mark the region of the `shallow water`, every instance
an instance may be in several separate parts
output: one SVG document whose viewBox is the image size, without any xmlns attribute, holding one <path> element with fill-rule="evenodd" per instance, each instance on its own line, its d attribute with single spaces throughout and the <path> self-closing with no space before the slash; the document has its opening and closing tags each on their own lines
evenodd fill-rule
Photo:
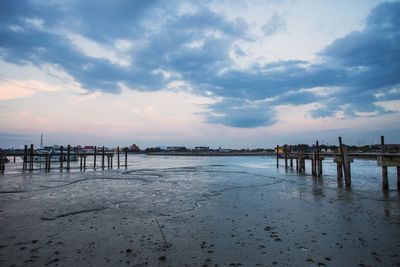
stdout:
<svg viewBox="0 0 400 267">
<path fill-rule="evenodd" d="M 310 164 L 306 165 L 306 174 L 299 175 L 292 169 L 285 170 L 282 162 L 277 170 L 275 157 L 185 157 L 129 155 L 128 168 L 116 169 L 117 162 L 114 158 L 114 170 L 93 170 L 92 162 L 87 161 L 87 172 L 80 172 L 78 162 L 74 163 L 70 172 L 53 170 L 49 173 L 37 170 L 32 173 L 22 173 L 20 159 L 16 164 L 6 164 L 6 174 L 0 177 L 1 220 L 0 263 L 5 266 L 16 265 L 106 266 L 125 265 L 210 266 L 219 265 L 272 266 L 358 266 L 400 266 L 400 198 L 396 188 L 396 174 L 394 168 L 389 168 L 390 191 L 386 193 L 381 192 L 381 171 L 375 161 L 357 160 L 352 164 L 352 190 L 338 186 L 336 179 L 336 164 L 329 158 L 324 161 L 324 175 L 319 180 L 310 176 Z"/>
</svg>

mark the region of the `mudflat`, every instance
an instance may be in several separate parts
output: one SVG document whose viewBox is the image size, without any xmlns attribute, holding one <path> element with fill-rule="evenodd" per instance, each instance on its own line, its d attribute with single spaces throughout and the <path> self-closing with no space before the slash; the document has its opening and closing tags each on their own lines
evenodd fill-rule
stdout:
<svg viewBox="0 0 400 267">
<path fill-rule="evenodd" d="M 7 266 L 355 266 L 400 266 L 400 195 L 395 189 L 385 193 L 380 190 L 379 177 L 366 173 L 373 165 L 364 164 L 360 170 L 353 169 L 353 187 L 349 189 L 339 186 L 333 173 L 334 165 L 326 164 L 324 177 L 318 179 L 306 174 L 301 176 L 292 170 L 276 169 L 274 158 L 190 158 L 180 159 L 167 157 L 161 158 L 137 157 L 128 169 L 80 172 L 76 170 L 68 172 L 53 171 L 46 173 L 37 171 L 33 173 L 10 172 L 0 177 L 0 266 Z"/>
</svg>

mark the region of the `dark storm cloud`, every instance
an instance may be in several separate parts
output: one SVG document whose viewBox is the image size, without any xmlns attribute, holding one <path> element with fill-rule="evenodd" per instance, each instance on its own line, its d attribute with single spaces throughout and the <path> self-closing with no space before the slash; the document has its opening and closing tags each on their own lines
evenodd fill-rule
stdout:
<svg viewBox="0 0 400 267">
<path fill-rule="evenodd" d="M 375 101 L 400 99 L 398 87 L 400 82 L 400 18 L 400 3 L 382 3 L 372 10 L 367 18 L 364 30 L 350 33 L 342 38 L 337 39 L 319 53 L 319 64 L 303 61 L 282 61 L 261 65 L 256 65 L 245 71 L 232 70 L 230 55 L 231 51 L 238 55 L 246 53 L 233 43 L 237 40 L 251 41 L 248 24 L 241 20 L 229 20 L 203 6 L 195 6 L 192 10 L 183 13 L 177 11 L 178 2 L 138 1 L 104 1 L 53 1 L 46 3 L 31 1 L 0 1 L 0 55 L 4 60 L 18 64 L 54 65 L 64 70 L 88 90 L 102 90 L 108 92 L 119 92 L 120 82 L 138 90 L 160 90 L 171 80 L 162 76 L 157 69 L 177 73 L 185 80 L 191 83 L 198 94 L 203 94 L 207 90 L 222 98 L 222 102 L 210 105 L 210 112 L 206 114 L 208 122 L 237 127 L 256 127 L 269 125 L 275 122 L 274 107 L 285 104 L 299 105 L 318 102 L 322 106 L 311 114 L 316 117 L 332 116 L 339 110 L 349 116 L 356 116 L 360 112 L 383 114 L 385 110 L 375 105 Z M 135 41 L 128 53 L 133 60 L 129 66 L 121 66 L 105 58 L 94 58 L 82 53 L 60 29 L 78 34 L 105 46 L 114 46 L 117 40 Z M 285 28 L 283 17 L 277 17 L 264 26 L 265 34 L 270 35 Z M 312 89 L 316 87 L 334 89 L 325 94 L 316 94 Z"/>
</svg>

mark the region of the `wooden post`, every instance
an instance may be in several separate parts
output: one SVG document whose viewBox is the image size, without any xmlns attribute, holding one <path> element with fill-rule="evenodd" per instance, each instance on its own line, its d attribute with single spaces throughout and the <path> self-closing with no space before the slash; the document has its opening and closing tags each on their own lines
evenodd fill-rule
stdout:
<svg viewBox="0 0 400 267">
<path fill-rule="evenodd" d="M 388 171 L 387 166 L 382 166 L 382 189 L 386 191 L 387 190 L 389 190 L 388 175 Z"/>
<path fill-rule="evenodd" d="M 23 163 L 23 170 L 26 171 L 27 167 L 27 156 L 28 152 L 27 145 L 25 145 L 24 148 Z"/>
<path fill-rule="evenodd" d="M 16 156 L 14 154 L 13 159 L 13 163 L 17 162 L 16 161 Z"/>
<path fill-rule="evenodd" d="M 276 148 L 276 167 L 279 168 L 279 145 L 277 145 Z"/>
<path fill-rule="evenodd" d="M 342 162 L 338 161 L 337 162 L 337 181 L 341 183 L 342 183 L 343 179 L 343 175 Z"/>
<path fill-rule="evenodd" d="M 348 156 L 347 147 L 346 145 L 343 145 L 344 165 L 343 163 L 344 169 L 345 183 L 347 187 L 351 186 L 351 165 L 350 160 Z"/>
<path fill-rule="evenodd" d="M 119 170 L 120 167 L 120 148 L 118 145 L 117 150 L 117 166 Z"/>
<path fill-rule="evenodd" d="M 29 171 L 32 172 L 33 170 L 33 164 L 34 150 L 34 146 L 35 145 L 31 144 L 30 149 L 30 162 Z"/>
<path fill-rule="evenodd" d="M 85 154 L 84 159 L 84 171 L 86 171 L 86 160 L 87 156 Z"/>
<path fill-rule="evenodd" d="M 70 169 L 70 161 L 71 147 L 72 146 L 68 145 L 67 150 L 67 171 L 71 170 Z"/>
<path fill-rule="evenodd" d="M 110 169 L 110 155 L 107 155 L 107 169 Z"/>
<path fill-rule="evenodd" d="M 400 166 L 397 166 L 397 190 L 400 191 Z"/>
<path fill-rule="evenodd" d="M 113 158 L 114 154 L 111 154 L 110 157 L 111 157 L 110 161 L 111 165 L 111 169 L 113 169 Z"/>
<path fill-rule="evenodd" d="M 3 160 L 3 155 L 2 155 L 3 153 L 1 147 L 0 150 L 0 173 L 3 174 L 4 174 L 5 162 L 5 157 Z"/>
<path fill-rule="evenodd" d="M 64 157 L 63 152 L 64 148 L 62 145 L 60 148 L 60 170 L 62 173 L 63 169 L 63 165 Z"/>
<path fill-rule="evenodd" d="M 96 168 L 96 164 L 97 150 L 97 146 L 95 146 L 94 149 L 94 166 L 93 164 L 94 168 L 95 170 Z"/>
<path fill-rule="evenodd" d="M 388 173 L 387 166 L 382 166 L 382 189 L 386 191 L 387 190 L 389 190 Z M 381 153 L 385 153 L 385 147 L 384 136 L 381 136 Z"/>
<path fill-rule="evenodd" d="M 291 155 L 292 153 L 292 147 L 291 144 L 289 148 L 290 158 L 290 166 L 293 170 L 293 159 Z"/>
<path fill-rule="evenodd" d="M 47 167 L 48 163 L 48 155 L 46 155 L 48 154 L 44 155 L 44 162 L 45 160 L 44 168 L 45 172 L 47 172 L 48 166 Z M 41 162 L 40 164 L 40 169 L 41 167 Z"/>
<path fill-rule="evenodd" d="M 343 138 L 339 137 L 339 146 L 341 158 L 342 163 L 346 186 L 350 186 L 351 185 L 351 181 L 349 175 L 350 174 L 349 170 L 347 170 L 350 165 L 350 163 L 348 163 L 347 148 L 346 146 L 342 144 L 342 139 Z"/>
<path fill-rule="evenodd" d="M 83 158 L 81 154 L 80 159 L 80 171 L 83 171 Z"/>
<path fill-rule="evenodd" d="M 49 160 L 48 158 L 49 161 L 48 162 L 48 172 L 50 172 L 51 168 L 51 161 L 52 153 L 50 152 L 48 156 Z"/>
<path fill-rule="evenodd" d="M 125 147 L 125 169 L 127 169 L 127 165 L 128 151 L 128 147 Z"/>
<path fill-rule="evenodd" d="M 321 176 L 322 172 L 322 163 L 320 159 L 320 151 L 319 142 L 317 139 L 316 144 L 316 164 L 315 162 L 316 166 L 316 174 L 319 178 Z"/>
<path fill-rule="evenodd" d="M 288 157 L 287 152 L 288 152 L 287 149 L 287 144 L 285 144 L 284 147 L 284 155 L 285 165 L 285 169 L 289 168 L 288 167 L 288 158 L 287 155 Z"/>
<path fill-rule="evenodd" d="M 105 164 L 104 159 L 105 161 L 105 149 L 103 145 L 102 150 L 102 169 L 104 170 L 105 165 L 103 164 Z"/>
<path fill-rule="evenodd" d="M 313 176 L 315 176 L 316 172 L 315 167 L 316 169 L 315 164 L 315 160 L 316 154 L 315 149 L 313 149 L 311 157 L 311 171 Z"/>
</svg>

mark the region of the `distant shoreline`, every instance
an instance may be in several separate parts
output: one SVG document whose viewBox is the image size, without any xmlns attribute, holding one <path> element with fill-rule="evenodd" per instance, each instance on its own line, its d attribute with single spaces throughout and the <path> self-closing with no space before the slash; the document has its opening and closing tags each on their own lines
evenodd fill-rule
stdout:
<svg viewBox="0 0 400 267">
<path fill-rule="evenodd" d="M 272 152 L 148 152 L 150 153 L 145 153 L 146 155 L 163 156 L 276 156 L 276 153 Z"/>
</svg>

